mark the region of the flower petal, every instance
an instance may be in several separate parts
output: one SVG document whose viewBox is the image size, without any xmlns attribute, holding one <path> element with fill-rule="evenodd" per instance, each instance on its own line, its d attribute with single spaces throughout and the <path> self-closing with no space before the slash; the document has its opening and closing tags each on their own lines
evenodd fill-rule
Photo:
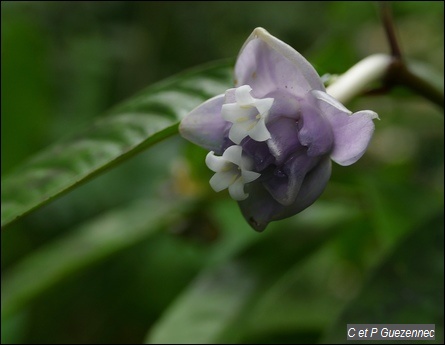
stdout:
<svg viewBox="0 0 445 345">
<path fill-rule="evenodd" d="M 293 119 L 297 122 L 301 116 L 300 111 L 300 102 L 295 96 L 290 93 L 286 91 L 277 91 L 267 95 L 271 98 L 275 100 L 274 101 L 269 111 L 269 114 L 267 118 L 268 123 L 272 122 L 278 118 L 284 117 Z"/>
<path fill-rule="evenodd" d="M 229 136 L 230 140 L 237 144 L 240 144 L 245 137 L 246 139 L 246 134 L 247 132 L 245 126 L 244 126 L 241 124 L 233 124 L 231 128 L 230 127 Z"/>
<path fill-rule="evenodd" d="M 213 175 L 209 182 L 212 188 L 217 192 L 219 192 L 231 186 L 235 180 L 236 180 L 237 176 L 236 172 L 232 169 L 231 170 L 222 172 L 218 172 Z"/>
<path fill-rule="evenodd" d="M 249 194 L 244 192 L 244 183 L 241 177 L 239 177 L 236 181 L 229 186 L 229 193 L 231 197 L 235 200 L 239 201 L 244 200 L 249 196 Z"/>
<path fill-rule="evenodd" d="M 275 169 L 275 170 L 268 179 L 264 179 L 263 185 L 277 202 L 284 206 L 292 205 L 296 199 L 307 174 L 317 164 L 318 160 L 317 158 L 309 157 L 304 153 L 292 155 L 284 165 Z"/>
<path fill-rule="evenodd" d="M 331 155 L 332 160 L 343 166 L 351 165 L 361 158 L 368 146 L 373 134 L 375 126 L 372 120 L 379 117 L 375 112 L 369 110 L 361 111 L 351 114 L 351 112 L 335 99 L 326 93 L 315 91 L 311 93 L 317 98 L 319 106 L 325 117 L 329 121 L 331 125 L 334 138 L 334 146 Z"/>
<path fill-rule="evenodd" d="M 301 102 L 301 119 L 299 122 L 300 131 L 299 129 L 298 137 L 301 144 L 308 147 L 307 154 L 310 156 L 321 156 L 331 151 L 334 143 L 334 137 L 332 131 L 331 124 L 323 115 L 318 108 L 316 103 L 312 104 L 311 99 Z"/>
<path fill-rule="evenodd" d="M 221 157 L 216 157 L 212 151 L 206 157 L 206 165 L 212 170 L 216 172 L 212 177 L 209 182 L 212 188 L 217 192 L 227 188 L 232 198 L 238 201 L 246 199 L 249 195 L 244 192 L 244 185 L 257 179 L 261 174 L 249 170 L 253 162 L 250 157 L 242 155 L 242 147 L 234 145 L 227 148 Z"/>
<path fill-rule="evenodd" d="M 223 119 L 221 115 L 221 109 L 224 102 L 225 95 L 219 95 L 208 100 L 190 112 L 181 122 L 179 128 L 180 134 L 186 139 L 210 151 L 214 151 L 219 154 L 221 154 L 225 144 L 227 132 L 231 124 Z"/>
<path fill-rule="evenodd" d="M 240 167 L 243 165 L 242 149 L 243 148 L 237 145 L 232 145 L 225 150 L 222 156 L 225 160 L 229 161 Z"/>
<path fill-rule="evenodd" d="M 253 139 L 256 141 L 260 142 L 265 141 L 271 138 L 271 135 L 266 126 L 263 118 L 261 118 L 255 123 L 254 123 L 252 128 L 248 131 L 248 135 Z"/>
<path fill-rule="evenodd" d="M 257 231 L 263 231 L 271 221 L 283 219 L 299 213 L 312 204 L 323 192 L 329 179 L 331 172 L 331 162 L 329 157 L 324 157 L 313 170 L 308 173 L 293 204 L 286 206 L 279 204 L 267 191 L 260 183 L 253 183 L 247 186 L 247 190 L 249 194 L 249 198 L 239 202 L 240 209 L 243 215 L 250 225 Z"/>
<path fill-rule="evenodd" d="M 235 103 L 229 104 L 223 104 L 221 112 L 222 116 L 225 120 L 233 123 L 240 124 L 250 121 L 252 117 L 255 117 L 258 112 L 254 107 L 244 108 Z"/>
<path fill-rule="evenodd" d="M 292 205 L 285 207 L 278 213 L 274 216 L 273 220 L 277 220 L 286 218 L 296 214 L 302 211 L 314 203 L 320 196 L 323 192 L 329 180 L 331 173 L 331 159 L 327 156 L 318 162 L 318 163 L 306 176 L 295 201 Z"/>
<path fill-rule="evenodd" d="M 266 98 L 262 99 L 257 99 L 254 104 L 258 111 L 261 116 L 261 118 L 265 119 L 268 115 L 271 108 L 273 104 L 274 100 L 273 98 Z"/>
<path fill-rule="evenodd" d="M 293 119 L 289 118 L 282 117 L 276 119 L 276 121 L 269 123 L 268 126 L 269 131 L 271 134 L 271 139 L 266 142 L 272 154 L 276 159 L 276 164 L 281 165 L 291 154 L 304 149 L 300 143 L 298 139 L 298 130 L 297 121 Z"/>
<path fill-rule="evenodd" d="M 271 35 L 264 28 L 256 28 L 243 46 L 238 57 L 235 68 L 235 75 L 237 79 L 237 85 L 250 85 L 253 90 L 254 97 L 262 98 L 269 93 L 278 89 L 285 89 L 295 95 L 301 96 L 312 89 L 325 91 L 324 86 L 318 74 L 308 61 L 290 46 Z"/>
<path fill-rule="evenodd" d="M 213 171 L 215 172 L 226 171 L 229 167 L 226 165 L 229 164 L 226 160 L 221 157 L 215 156 L 213 150 L 206 155 L 205 162 L 208 168 Z"/>
<path fill-rule="evenodd" d="M 236 92 L 237 88 L 231 88 L 227 90 L 226 89 L 225 96 L 225 102 L 223 103 L 236 103 Z"/>
<path fill-rule="evenodd" d="M 270 138 L 270 133 L 265 125 L 265 121 L 268 115 L 274 101 L 274 98 L 256 99 L 250 95 L 251 87 L 247 85 L 243 85 L 235 90 L 236 101 L 235 103 L 223 104 L 221 112 L 223 119 L 233 124 L 229 132 L 229 137 L 235 144 L 240 144 L 243 139 L 248 136 L 257 141 L 265 141 Z M 226 100 L 232 95 L 232 91 L 228 90 L 226 93 Z"/>
<path fill-rule="evenodd" d="M 251 93 L 252 89 L 249 85 L 243 85 L 239 87 L 237 87 L 235 92 L 237 103 L 242 106 L 246 106 L 251 105 L 255 102 L 255 99 L 251 96 L 250 91 Z"/>
<path fill-rule="evenodd" d="M 255 170 L 260 172 L 267 168 L 271 164 L 275 162 L 274 156 L 270 154 L 268 147 L 268 142 L 258 142 L 250 138 L 246 138 L 243 142 L 242 146 L 245 153 L 253 159 L 254 163 Z"/>
<path fill-rule="evenodd" d="M 255 172 L 251 171 L 243 170 L 241 175 L 243 180 L 243 183 L 246 184 L 251 182 L 257 179 L 262 174 Z"/>
</svg>

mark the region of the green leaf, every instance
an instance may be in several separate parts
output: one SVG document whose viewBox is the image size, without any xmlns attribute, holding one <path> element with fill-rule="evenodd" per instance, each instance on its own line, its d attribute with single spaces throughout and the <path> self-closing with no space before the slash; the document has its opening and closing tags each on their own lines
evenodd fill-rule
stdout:
<svg viewBox="0 0 445 345">
<path fill-rule="evenodd" d="M 236 316 L 244 309 L 246 302 L 257 287 L 256 276 L 240 263 L 232 262 L 216 270 L 202 274 L 192 285 L 188 290 L 177 302 L 177 307 L 172 310 L 155 330 L 151 336 L 150 343 L 213 343 L 214 339 L 224 331 L 227 324 L 233 321 Z"/>
<path fill-rule="evenodd" d="M 358 226 L 365 222 L 367 218 L 363 217 L 355 221 L 342 225 L 341 233 L 332 241 L 327 241 L 323 246 L 304 261 L 298 262 L 276 281 L 271 288 L 264 292 L 250 311 L 243 325 L 243 335 L 241 343 L 280 343 L 307 344 L 316 343 L 325 329 L 336 317 L 345 303 L 353 297 L 359 289 L 362 282 L 361 269 L 357 263 L 345 259 L 344 253 L 338 250 L 338 244 L 350 230 L 359 230 Z"/>
<path fill-rule="evenodd" d="M 212 96 L 222 93 L 231 85 L 231 75 L 228 62 L 221 62 L 176 76 L 147 89 L 132 99 L 115 108 L 88 128 L 45 150 L 2 179 L 2 201 L 1 223 L 3 227 L 102 172 L 119 164 L 124 160 L 177 132 L 178 122 L 192 109 Z"/>
<path fill-rule="evenodd" d="M 111 211 L 81 226 L 70 234 L 45 246 L 27 257 L 4 275 L 2 279 L 2 305 L 1 310 L 2 318 L 7 318 L 40 294 L 72 274 L 115 253 L 139 242 L 152 234 L 158 229 L 177 220 L 180 214 L 187 211 L 193 204 L 188 200 L 177 198 L 173 200 L 140 200 L 120 209 Z M 156 212 L 147 212 L 155 208 Z"/>
<path fill-rule="evenodd" d="M 406 238 L 398 243 L 395 249 L 368 280 L 360 294 L 351 302 L 338 319 L 328 330 L 323 339 L 322 343 L 344 343 L 346 338 L 346 323 L 360 324 L 367 323 L 422 324 L 436 324 L 436 341 L 424 341 L 424 343 L 443 343 L 444 335 L 443 323 L 444 317 L 443 305 L 444 301 L 444 264 L 443 259 L 444 253 L 443 210 L 420 226 L 419 226 Z M 360 340 L 351 343 L 362 343 Z"/>
<path fill-rule="evenodd" d="M 315 204 L 317 219 L 323 218 L 324 210 L 331 223 L 324 226 L 319 226 L 319 220 L 315 221 L 310 216 L 305 219 L 294 218 L 287 221 L 272 224 L 270 228 L 242 251 L 221 265 L 210 267 L 201 273 L 197 278 L 169 308 L 151 330 L 146 339 L 146 343 L 233 343 L 239 341 L 249 313 L 273 283 L 280 279 L 286 272 L 312 254 L 336 234 L 336 226 L 357 217 L 359 211 L 352 208 L 346 212 L 344 208 L 340 208 L 336 205 L 332 204 L 319 208 Z M 231 220 L 226 225 L 231 226 Z M 237 220 L 232 220 L 235 225 Z"/>
</svg>

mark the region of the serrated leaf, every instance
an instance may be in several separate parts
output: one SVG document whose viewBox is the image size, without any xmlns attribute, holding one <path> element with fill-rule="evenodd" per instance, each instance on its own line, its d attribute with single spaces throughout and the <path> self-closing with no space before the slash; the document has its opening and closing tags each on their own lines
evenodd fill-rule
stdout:
<svg viewBox="0 0 445 345">
<path fill-rule="evenodd" d="M 1 223 L 3 227 L 31 211 L 41 206 L 100 173 L 117 165 L 128 158 L 177 132 L 177 124 L 189 111 L 207 99 L 225 91 L 231 84 L 231 72 L 228 62 L 215 64 L 176 76 L 150 87 L 133 98 L 112 110 L 105 116 L 100 118 L 90 127 L 43 151 L 2 179 L 2 194 Z"/>
</svg>

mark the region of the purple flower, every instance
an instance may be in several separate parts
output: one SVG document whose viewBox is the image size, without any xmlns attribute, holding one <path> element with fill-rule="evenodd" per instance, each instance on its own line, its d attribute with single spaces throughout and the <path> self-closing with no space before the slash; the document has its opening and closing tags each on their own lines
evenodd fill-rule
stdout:
<svg viewBox="0 0 445 345">
<path fill-rule="evenodd" d="M 307 208 L 321 195 L 331 175 L 331 159 L 341 165 L 351 165 L 364 154 L 374 131 L 373 119 L 377 118 L 377 113 L 368 110 L 352 113 L 334 98 L 328 95 L 320 78 L 310 63 L 291 47 L 271 35 L 264 29 L 256 28 L 242 48 L 235 66 L 236 87 L 203 103 L 188 114 L 180 123 L 180 132 L 184 138 L 210 151 L 206 159 L 207 166 L 216 173 L 209 182 L 216 192 L 228 188 L 232 198 L 238 201 L 242 213 L 251 226 L 258 231 L 263 231 L 269 222 L 289 217 Z"/>
</svg>

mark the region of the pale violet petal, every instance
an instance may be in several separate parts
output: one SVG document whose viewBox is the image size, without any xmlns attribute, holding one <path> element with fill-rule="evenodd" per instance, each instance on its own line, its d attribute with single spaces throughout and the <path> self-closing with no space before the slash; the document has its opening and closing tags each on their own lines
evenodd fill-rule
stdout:
<svg viewBox="0 0 445 345">
<path fill-rule="evenodd" d="M 292 154 L 298 152 L 303 152 L 305 149 L 298 140 L 298 122 L 294 119 L 284 117 L 268 123 L 268 128 L 271 135 L 271 139 L 267 141 L 270 152 L 276 159 L 276 164 L 281 165 Z"/>
<path fill-rule="evenodd" d="M 281 167 L 277 168 L 271 177 L 263 182 L 263 184 L 275 200 L 284 206 L 292 205 L 295 201 L 306 176 L 314 167 L 319 162 L 319 158 L 309 157 L 303 153 L 298 153 L 291 156 Z"/>
<path fill-rule="evenodd" d="M 298 137 L 301 144 L 308 147 L 307 154 L 312 157 L 324 155 L 332 150 L 334 143 L 334 137 L 330 123 L 316 105 L 310 98 L 301 103 L 301 117 L 299 123 L 300 131 L 299 129 Z"/>
<path fill-rule="evenodd" d="M 320 160 L 317 164 L 306 176 L 300 188 L 300 190 L 294 203 L 274 216 L 274 220 L 286 218 L 302 211 L 314 203 L 320 196 L 323 192 L 329 180 L 331 173 L 331 160 L 326 156 Z"/>
<path fill-rule="evenodd" d="M 231 88 L 225 91 L 224 99 L 225 103 L 236 103 L 236 89 L 238 88 Z"/>
<path fill-rule="evenodd" d="M 365 152 L 371 140 L 375 127 L 373 121 L 373 119 L 377 118 L 377 114 L 372 111 L 366 110 L 354 113 L 345 119 L 343 114 L 341 120 L 338 119 L 333 127 L 335 139 L 335 143 L 333 151 L 331 153 L 331 158 L 337 163 L 344 166 L 351 165 L 361 158 Z"/>
<path fill-rule="evenodd" d="M 275 213 L 283 209 L 283 206 L 273 199 L 267 190 L 263 187 L 261 183 L 254 183 L 245 188 L 249 194 L 249 198 L 246 199 L 239 202 L 239 206 L 242 213 L 247 222 L 258 232 L 262 232 L 273 219 Z"/>
<path fill-rule="evenodd" d="M 319 104 L 321 110 L 323 111 L 329 108 L 326 108 L 330 106 L 337 108 L 338 110 L 348 114 L 351 114 L 352 112 L 336 99 L 325 92 L 316 90 L 311 91 L 311 93 L 315 98 L 321 101 Z"/>
<path fill-rule="evenodd" d="M 251 171 L 254 167 L 254 170 L 260 172 L 267 168 L 271 164 L 275 162 L 274 156 L 270 154 L 270 151 L 267 144 L 270 140 L 263 142 L 258 142 L 250 138 L 246 138 L 243 143 L 243 151 L 249 156 L 252 166 L 244 168 Z"/>
<path fill-rule="evenodd" d="M 271 35 L 264 28 L 256 28 L 242 47 L 235 66 L 235 73 L 237 85 L 250 85 L 253 90 L 253 96 L 261 98 L 265 97 L 270 93 L 279 89 L 285 90 L 299 97 L 304 96 L 309 90 L 325 90 L 324 86 L 318 74 L 309 62 L 293 48 L 280 40 Z"/>
<path fill-rule="evenodd" d="M 256 183 L 250 184 L 247 190 L 249 194 L 249 198 L 239 202 L 240 209 L 247 222 L 257 231 L 263 231 L 271 221 L 283 219 L 299 213 L 309 206 L 321 195 L 325 188 L 329 179 L 331 172 L 331 162 L 329 157 L 325 157 L 307 174 L 301 186 L 298 194 L 294 202 L 288 206 L 284 206 L 277 202 L 263 186 L 261 183 Z"/>
<path fill-rule="evenodd" d="M 190 112 L 181 122 L 179 126 L 180 134 L 186 139 L 210 151 L 214 151 L 218 153 L 222 153 L 225 137 L 231 123 L 224 120 L 221 115 L 221 109 L 224 102 L 224 95 L 219 95 L 205 102 Z"/>
<path fill-rule="evenodd" d="M 300 107 L 301 100 L 296 98 L 296 97 L 288 92 L 283 92 L 279 90 L 271 94 L 268 96 L 273 98 L 273 103 L 268 113 L 267 120 L 268 124 L 276 120 L 285 118 L 289 118 L 298 121 L 301 116 L 301 105 Z"/>
<path fill-rule="evenodd" d="M 317 92 L 312 93 L 317 99 L 319 106 L 322 111 L 324 116 L 330 123 L 334 138 L 334 143 L 331 155 L 332 160 L 343 166 L 351 165 L 361 158 L 368 146 L 373 134 L 375 126 L 373 122 L 378 116 L 375 112 L 368 110 L 356 112 L 350 115 L 350 111 L 342 106 L 338 106 L 338 102 L 329 95 L 325 93 Z"/>
</svg>

